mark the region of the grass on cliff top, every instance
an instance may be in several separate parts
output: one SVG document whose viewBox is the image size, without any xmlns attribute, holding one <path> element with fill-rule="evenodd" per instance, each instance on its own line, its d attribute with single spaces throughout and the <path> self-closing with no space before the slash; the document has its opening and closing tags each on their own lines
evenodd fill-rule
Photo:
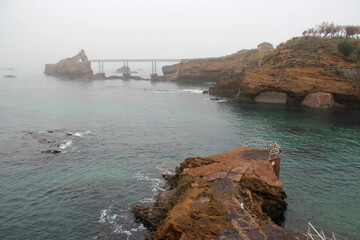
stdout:
<svg viewBox="0 0 360 240">
<path fill-rule="evenodd" d="M 303 50 L 309 52 L 315 52 L 321 49 L 326 53 L 342 57 L 346 61 L 360 62 L 360 39 L 331 39 L 313 38 L 309 39 L 299 38 L 294 38 L 279 46 L 278 49 L 287 49 L 291 48 L 292 49 Z M 347 42 L 353 49 L 350 55 L 346 56 L 339 51 L 338 46 L 342 42 Z"/>
</svg>

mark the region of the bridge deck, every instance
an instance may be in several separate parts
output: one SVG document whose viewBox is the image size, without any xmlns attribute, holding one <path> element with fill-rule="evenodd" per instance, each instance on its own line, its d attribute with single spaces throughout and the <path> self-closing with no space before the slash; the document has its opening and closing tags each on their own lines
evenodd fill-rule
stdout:
<svg viewBox="0 0 360 240">
<path fill-rule="evenodd" d="M 181 62 L 181 60 L 187 60 L 185 59 L 95 59 L 93 60 L 88 60 L 91 62 Z"/>
</svg>

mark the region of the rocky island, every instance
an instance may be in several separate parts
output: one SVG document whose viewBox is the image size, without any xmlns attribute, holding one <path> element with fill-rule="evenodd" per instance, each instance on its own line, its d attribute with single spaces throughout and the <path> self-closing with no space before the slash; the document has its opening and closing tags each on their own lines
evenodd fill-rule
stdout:
<svg viewBox="0 0 360 240">
<path fill-rule="evenodd" d="M 267 142 L 264 149 L 249 145 L 239 147 L 231 151 L 207 157 L 194 157 L 185 159 L 176 170 L 176 174 L 163 176 L 167 179 L 168 190 L 158 196 L 154 204 L 136 204 L 132 210 L 136 216 L 146 223 L 153 232 L 149 239 L 233 239 L 274 239 L 278 240 L 307 239 L 304 235 L 291 231 L 280 226 L 284 219 L 284 213 L 287 205 L 285 201 L 286 195 L 282 188 L 282 184 L 279 179 L 280 159 L 281 148 L 275 143 Z"/>
<path fill-rule="evenodd" d="M 89 62 L 84 50 L 81 50 L 78 54 L 71 58 L 64 59 L 55 64 L 46 64 L 45 67 L 45 73 L 46 75 L 50 75 L 58 77 L 63 77 L 72 79 L 76 78 L 83 79 L 89 79 L 93 76 L 93 72 L 91 67 L 91 63 Z"/>
</svg>

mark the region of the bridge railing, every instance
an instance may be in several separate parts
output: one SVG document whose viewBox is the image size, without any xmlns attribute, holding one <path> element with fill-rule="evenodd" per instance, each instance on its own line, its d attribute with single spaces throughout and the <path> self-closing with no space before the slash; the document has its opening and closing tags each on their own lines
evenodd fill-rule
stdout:
<svg viewBox="0 0 360 240">
<path fill-rule="evenodd" d="M 246 146 L 250 148 L 254 148 L 263 149 L 269 150 L 269 159 L 274 159 L 272 158 L 280 157 L 281 148 L 279 144 L 275 141 L 257 140 L 252 140 L 244 142 L 244 146 Z"/>
<path fill-rule="evenodd" d="M 312 225 L 309 221 L 308 224 L 308 226 L 307 239 L 316 240 L 347 240 L 347 239 L 343 237 L 332 232 L 328 231 L 325 230 L 320 227 Z"/>
</svg>

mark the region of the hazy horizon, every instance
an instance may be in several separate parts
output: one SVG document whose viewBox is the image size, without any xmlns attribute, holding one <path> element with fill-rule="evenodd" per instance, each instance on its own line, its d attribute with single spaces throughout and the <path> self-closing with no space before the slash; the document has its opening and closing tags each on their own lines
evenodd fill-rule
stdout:
<svg viewBox="0 0 360 240">
<path fill-rule="evenodd" d="M 286 1 L 183 1 L 179 2 L 167 1 L 146 1 L 142 0 L 130 1 L 67 1 L 56 0 L 52 1 L 38 0 L 0 0 L 0 67 L 40 66 L 46 63 L 55 63 L 61 59 L 73 56 L 83 48 L 90 59 L 103 58 L 187 58 L 216 57 L 231 54 L 240 50 L 255 48 L 259 43 L 268 42 L 275 46 L 293 37 L 301 35 L 302 31 L 324 21 L 331 22 L 341 25 L 360 25 L 360 2 L 353 0 L 339 2 L 334 0 L 328 1 L 303 1 L 299 4 Z"/>
</svg>

